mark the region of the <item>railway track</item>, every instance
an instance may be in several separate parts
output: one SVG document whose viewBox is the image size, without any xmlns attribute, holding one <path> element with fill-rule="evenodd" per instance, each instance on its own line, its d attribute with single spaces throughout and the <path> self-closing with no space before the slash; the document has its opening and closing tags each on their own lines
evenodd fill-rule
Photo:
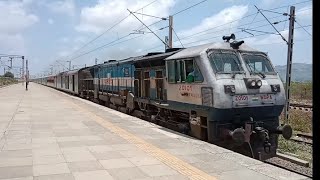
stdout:
<svg viewBox="0 0 320 180">
<path fill-rule="evenodd" d="M 295 109 L 307 111 L 313 111 L 313 105 L 309 104 L 292 103 L 291 102 L 289 108 L 291 109 Z"/>
<path fill-rule="evenodd" d="M 311 145 L 312 147 L 313 143 L 312 136 L 311 134 L 301 133 L 297 133 L 296 136 L 291 138 L 290 140 L 293 141 L 300 143 L 305 143 L 303 144 Z"/>
</svg>

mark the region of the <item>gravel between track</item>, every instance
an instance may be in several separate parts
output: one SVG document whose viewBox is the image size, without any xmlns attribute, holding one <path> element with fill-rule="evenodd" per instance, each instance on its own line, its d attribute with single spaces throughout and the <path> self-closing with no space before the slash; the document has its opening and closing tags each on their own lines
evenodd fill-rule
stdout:
<svg viewBox="0 0 320 180">
<path fill-rule="evenodd" d="M 307 176 L 312 177 L 312 168 L 308 167 L 301 166 L 286 160 L 282 159 L 278 157 L 274 157 L 267 160 L 265 161 L 282 167 L 293 171 L 296 172 L 303 174 Z"/>
</svg>

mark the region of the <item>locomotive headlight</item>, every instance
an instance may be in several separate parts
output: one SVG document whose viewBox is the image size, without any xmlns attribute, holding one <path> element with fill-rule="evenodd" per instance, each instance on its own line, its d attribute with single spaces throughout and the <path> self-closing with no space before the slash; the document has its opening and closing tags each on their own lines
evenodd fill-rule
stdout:
<svg viewBox="0 0 320 180">
<path fill-rule="evenodd" d="M 262 81 L 260 80 L 258 80 L 256 84 L 259 88 L 260 87 L 262 86 Z"/>
<path fill-rule="evenodd" d="M 254 80 L 253 79 L 250 83 L 251 87 L 257 86 L 256 85 L 256 81 Z"/>
<path fill-rule="evenodd" d="M 225 93 L 229 94 L 227 93 L 234 94 L 236 90 L 235 91 L 235 86 L 233 85 L 224 85 L 224 86 Z"/>
<path fill-rule="evenodd" d="M 270 85 L 271 87 L 272 92 L 280 92 L 280 85 L 278 84 L 274 84 L 276 85 Z"/>
</svg>

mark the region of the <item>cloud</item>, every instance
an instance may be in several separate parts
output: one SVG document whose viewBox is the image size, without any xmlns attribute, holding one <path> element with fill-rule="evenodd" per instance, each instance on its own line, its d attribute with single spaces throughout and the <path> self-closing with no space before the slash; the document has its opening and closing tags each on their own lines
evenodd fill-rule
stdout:
<svg viewBox="0 0 320 180">
<path fill-rule="evenodd" d="M 53 12 L 61 14 L 66 14 L 70 16 L 74 16 L 75 14 L 75 5 L 74 0 L 63 0 L 59 1 L 54 1 L 46 4 L 47 7 Z"/>
<path fill-rule="evenodd" d="M 9 35 L 0 33 L 0 47 L 1 51 L 6 53 L 9 54 L 21 54 L 25 52 L 25 41 L 22 35 L 18 34 L 12 35 L 14 34 Z"/>
<path fill-rule="evenodd" d="M 28 13 L 25 6 L 25 2 L 11 1 L 0 1 L 0 20 L 1 18 L 0 25 L 0 48 L 3 52 L 10 53 L 22 53 L 26 50 L 24 46 L 25 42 L 22 35 L 23 31 L 30 27 L 39 21 L 38 17 L 36 15 Z"/>
<path fill-rule="evenodd" d="M 57 53 L 58 57 L 62 57 L 67 56 L 70 52 L 65 50 L 61 50 L 63 51 L 60 51 Z"/>
<path fill-rule="evenodd" d="M 27 13 L 22 3 L 12 2 L 8 2 L 0 1 L 0 10 L 1 8 L 0 15 L 0 19 L 2 19 L 0 22 L 0 33 L 9 34 L 16 34 L 21 32 L 25 29 L 31 26 L 40 20 L 38 18 L 36 15 L 30 14 Z"/>
<path fill-rule="evenodd" d="M 85 43 L 88 38 L 84 36 L 79 36 L 75 38 L 74 39 L 74 43 Z"/>
<path fill-rule="evenodd" d="M 59 42 L 66 43 L 70 42 L 70 38 L 66 37 L 61 37 L 63 38 L 58 39 Z"/>
<path fill-rule="evenodd" d="M 300 19 L 305 19 L 303 20 L 307 19 L 311 20 L 312 18 L 312 12 L 313 10 L 311 5 L 307 6 L 306 6 L 302 8 L 297 10 L 296 13 L 296 17 Z"/>
<path fill-rule="evenodd" d="M 183 39 L 183 43 L 188 43 L 204 39 L 212 38 L 212 33 L 216 36 L 221 36 L 226 35 L 233 31 L 235 27 L 237 27 L 239 23 L 240 22 L 235 20 L 242 18 L 248 11 L 248 6 L 245 6 L 241 5 L 239 6 L 234 6 L 226 8 L 215 14 L 202 20 L 200 24 L 194 27 L 187 30 L 179 31 L 178 36 Z M 206 42 L 201 41 L 200 45 Z M 208 29 L 212 29 L 213 30 L 208 30 Z M 225 32 L 227 31 L 231 31 L 229 32 Z M 228 23 L 231 22 L 233 23 Z"/>
<path fill-rule="evenodd" d="M 262 0 L 261 5 L 261 7 L 269 7 L 276 4 L 276 3 L 280 3 L 279 2 L 278 0 Z"/>
<path fill-rule="evenodd" d="M 54 25 L 54 20 L 50 18 L 49 20 L 48 18 L 48 24 L 52 25 L 53 23 Z"/>
<path fill-rule="evenodd" d="M 150 3 L 150 0 L 119 0 L 115 1 L 109 0 L 99 0 L 98 3 L 91 7 L 86 7 L 82 8 L 80 16 L 80 24 L 75 29 L 81 32 L 87 32 L 100 33 L 104 30 L 111 26 L 119 20 L 125 17 L 128 13 L 127 8 L 134 11 Z M 174 6 L 176 0 L 160 0 L 144 9 L 143 8 L 143 13 L 152 15 L 156 16 L 165 17 L 169 15 L 169 9 Z M 129 31 L 141 25 L 141 23 L 131 15 L 131 16 L 121 23 L 117 28 L 117 32 L 125 32 L 129 33 Z M 148 24 L 151 22 L 157 21 L 159 20 L 151 17 L 144 16 L 143 21 Z M 141 15 L 137 16 L 142 19 Z"/>
</svg>

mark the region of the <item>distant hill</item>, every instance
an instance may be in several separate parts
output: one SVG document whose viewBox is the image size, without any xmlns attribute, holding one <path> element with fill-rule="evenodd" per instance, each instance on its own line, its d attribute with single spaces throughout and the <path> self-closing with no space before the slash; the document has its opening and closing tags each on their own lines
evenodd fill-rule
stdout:
<svg viewBox="0 0 320 180">
<path fill-rule="evenodd" d="M 294 82 L 303 82 L 312 81 L 312 64 L 298 63 L 293 63 L 292 66 L 292 76 L 291 81 Z M 284 66 L 275 66 L 276 71 L 278 72 L 280 76 L 284 83 L 286 79 L 286 65 L 282 65 Z"/>
</svg>

